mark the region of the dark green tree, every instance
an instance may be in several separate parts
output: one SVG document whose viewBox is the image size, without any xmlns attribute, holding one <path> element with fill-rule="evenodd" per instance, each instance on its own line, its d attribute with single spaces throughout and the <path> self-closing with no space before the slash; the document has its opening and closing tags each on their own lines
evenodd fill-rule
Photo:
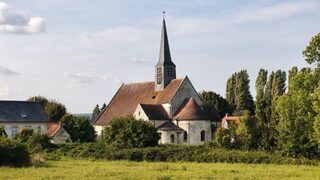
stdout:
<svg viewBox="0 0 320 180">
<path fill-rule="evenodd" d="M 312 37 L 311 41 L 310 41 L 308 46 L 307 46 L 303 52 L 303 54 L 307 63 L 311 64 L 316 63 L 320 68 L 320 34 L 319 32 L 316 36 Z"/>
<path fill-rule="evenodd" d="M 227 114 L 231 114 L 233 111 L 232 106 L 222 97 L 218 94 L 212 91 L 202 91 L 199 95 L 203 103 L 203 106 L 206 107 L 210 108 L 212 107 L 216 109 L 217 110 L 220 117 L 224 117 Z"/>
<path fill-rule="evenodd" d="M 115 118 L 111 121 L 110 125 L 105 128 L 104 141 L 118 148 L 137 148 L 157 146 L 160 136 L 157 132 L 156 128 L 151 124 L 142 120 L 137 120 L 131 116 L 126 117 Z"/>
<path fill-rule="evenodd" d="M 266 90 L 267 77 L 268 71 L 264 69 L 260 69 L 260 70 L 257 77 L 255 85 L 256 91 L 255 111 L 255 115 L 259 121 L 264 122 L 265 122 L 266 118 L 265 110 L 266 108 L 265 89 Z"/>
<path fill-rule="evenodd" d="M 249 83 L 250 83 L 249 76 L 247 72 L 247 70 L 243 70 L 239 72 L 238 71 L 236 78 L 236 87 L 235 91 L 236 97 L 235 99 L 236 103 L 236 109 L 235 111 L 239 114 L 240 114 L 245 110 L 249 110 L 251 114 L 254 114 L 254 103 L 253 98 L 250 92 L 250 88 Z"/>
<path fill-rule="evenodd" d="M 58 122 L 66 113 L 66 109 L 64 105 L 60 103 L 55 100 L 49 100 L 46 98 L 42 96 L 35 96 L 28 98 L 28 101 L 32 101 L 39 102 L 43 105 L 45 111 L 50 121 L 54 122 Z"/>
<path fill-rule="evenodd" d="M 101 108 L 101 112 L 107 107 L 105 103 L 104 102 Z"/>
<path fill-rule="evenodd" d="M 83 142 L 94 142 L 96 137 L 95 131 L 93 127 L 90 123 L 89 121 L 86 117 L 78 116 L 74 116 L 70 114 L 66 114 L 61 120 L 62 126 L 68 133 L 69 134 L 72 141 L 74 142 L 78 142 L 82 143 Z"/>
<path fill-rule="evenodd" d="M 94 109 L 92 115 L 91 122 L 92 122 L 98 117 L 101 112 L 99 105 L 97 104 Z"/>
<path fill-rule="evenodd" d="M 235 98 L 236 94 L 235 93 L 236 83 L 236 79 L 237 73 L 235 73 L 227 80 L 226 91 L 226 100 L 232 107 L 234 110 L 236 107 L 236 102 Z"/>
</svg>

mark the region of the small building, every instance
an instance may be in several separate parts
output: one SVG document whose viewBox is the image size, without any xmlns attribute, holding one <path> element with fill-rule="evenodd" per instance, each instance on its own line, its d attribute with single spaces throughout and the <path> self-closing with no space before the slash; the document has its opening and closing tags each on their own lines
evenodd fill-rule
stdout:
<svg viewBox="0 0 320 180">
<path fill-rule="evenodd" d="M 242 120 L 243 116 L 230 116 L 226 115 L 221 121 L 221 128 L 225 128 L 226 129 L 230 127 L 231 125 L 238 126 Z M 257 120 L 253 115 L 252 118 L 253 119 L 256 124 L 257 122 Z"/>
<path fill-rule="evenodd" d="M 55 144 L 59 143 L 72 142 L 72 141 L 69 134 L 68 133 L 61 125 L 61 123 L 49 123 L 47 134 L 51 139 L 52 137 L 52 143 L 56 143 Z"/>
<path fill-rule="evenodd" d="M 38 102 L 22 101 L 0 101 L 0 126 L 4 127 L 6 133 L 10 139 L 13 139 L 17 133 L 23 129 L 27 128 L 31 128 L 36 132 L 44 134 L 47 133 L 48 123 L 49 121 L 47 116 L 42 105 Z"/>
</svg>

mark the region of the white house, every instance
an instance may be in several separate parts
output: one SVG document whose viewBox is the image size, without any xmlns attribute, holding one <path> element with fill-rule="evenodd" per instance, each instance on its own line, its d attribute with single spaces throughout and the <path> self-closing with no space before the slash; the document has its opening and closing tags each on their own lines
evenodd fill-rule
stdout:
<svg viewBox="0 0 320 180">
<path fill-rule="evenodd" d="M 21 101 L 0 101 L 0 127 L 3 126 L 9 138 L 14 138 L 16 133 L 25 128 L 31 128 L 36 132 L 43 133 L 47 133 L 48 123 L 49 121 L 47 115 L 45 114 L 43 106 L 39 102 Z"/>
</svg>

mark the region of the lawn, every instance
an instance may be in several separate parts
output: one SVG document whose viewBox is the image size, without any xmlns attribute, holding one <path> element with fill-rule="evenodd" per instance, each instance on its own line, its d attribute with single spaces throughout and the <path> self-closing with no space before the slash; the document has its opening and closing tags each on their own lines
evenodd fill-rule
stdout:
<svg viewBox="0 0 320 180">
<path fill-rule="evenodd" d="M 0 179 L 320 179 L 320 167 L 314 166 L 278 165 L 266 164 L 239 164 L 217 163 L 195 163 L 185 162 L 183 163 L 151 162 L 105 161 L 71 160 L 65 160 L 61 161 L 48 161 L 45 167 L 12 168 L 4 167 L 0 167 Z"/>
</svg>

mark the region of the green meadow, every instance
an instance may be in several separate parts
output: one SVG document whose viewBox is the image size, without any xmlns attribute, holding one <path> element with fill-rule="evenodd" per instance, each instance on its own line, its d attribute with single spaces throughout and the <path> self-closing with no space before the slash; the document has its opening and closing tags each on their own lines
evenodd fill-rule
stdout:
<svg viewBox="0 0 320 180">
<path fill-rule="evenodd" d="M 320 166 L 290 165 L 256 164 L 240 164 L 218 163 L 208 163 L 176 162 L 172 163 L 166 162 L 140 162 L 118 161 L 100 161 L 78 160 L 63 160 L 61 161 L 49 161 L 44 165 L 40 167 L 13 168 L 7 167 L 0 167 L 0 179 L 164 179 L 162 180 L 169 179 L 320 179 Z"/>
</svg>

